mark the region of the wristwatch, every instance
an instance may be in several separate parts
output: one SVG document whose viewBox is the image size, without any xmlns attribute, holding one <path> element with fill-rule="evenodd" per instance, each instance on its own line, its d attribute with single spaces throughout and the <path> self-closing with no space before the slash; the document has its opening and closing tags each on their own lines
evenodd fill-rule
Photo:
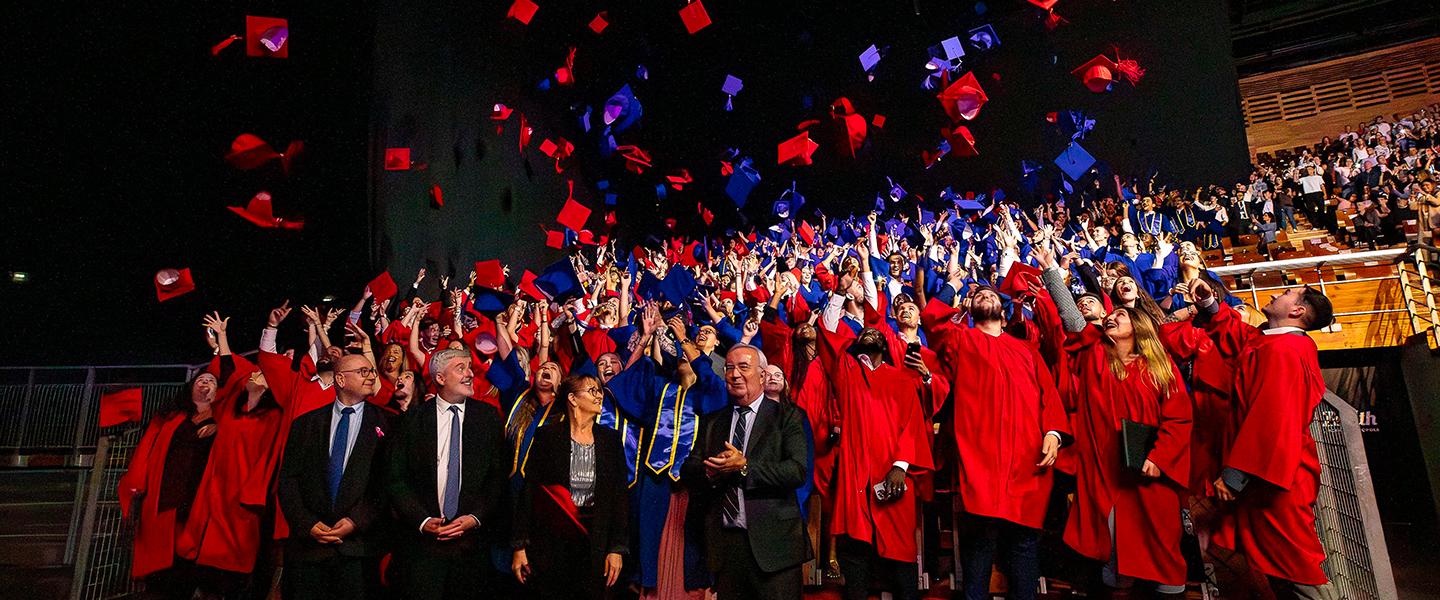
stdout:
<svg viewBox="0 0 1440 600">
<path fill-rule="evenodd" d="M 741 467 L 739 471 L 739 475 L 743 478 L 748 478 L 748 463 Z"/>
</svg>

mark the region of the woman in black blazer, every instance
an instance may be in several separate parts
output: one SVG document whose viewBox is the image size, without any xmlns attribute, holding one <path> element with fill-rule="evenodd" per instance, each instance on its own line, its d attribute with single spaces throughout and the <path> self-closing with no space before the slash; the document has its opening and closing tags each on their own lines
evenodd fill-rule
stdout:
<svg viewBox="0 0 1440 600">
<path fill-rule="evenodd" d="M 568 418 L 539 428 L 523 473 L 525 480 L 514 514 L 512 571 L 537 599 L 583 599 L 606 598 L 619 577 L 629 536 L 625 462 L 620 435 L 613 429 L 595 425 L 603 400 L 603 387 L 597 378 L 586 375 L 571 375 L 562 382 L 555 399 L 565 403 Z"/>
</svg>

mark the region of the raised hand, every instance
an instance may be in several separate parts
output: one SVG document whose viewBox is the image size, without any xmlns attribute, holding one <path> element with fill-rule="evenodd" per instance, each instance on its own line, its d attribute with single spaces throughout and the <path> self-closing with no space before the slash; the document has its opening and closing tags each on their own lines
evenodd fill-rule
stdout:
<svg viewBox="0 0 1440 600">
<path fill-rule="evenodd" d="M 317 326 L 321 325 L 322 320 L 316 309 L 307 305 L 305 305 L 300 308 L 302 314 L 309 323 Z"/>
<path fill-rule="evenodd" d="M 427 273 L 426 268 L 422 267 L 418 270 L 414 283 L 416 286 L 423 281 Z"/>
<path fill-rule="evenodd" d="M 226 333 L 229 317 L 222 318 L 217 311 L 209 315 L 205 315 L 203 319 L 203 326 L 207 327 L 212 330 L 218 335 L 222 335 Z"/>
<path fill-rule="evenodd" d="M 292 309 L 289 306 L 289 302 L 287 298 L 282 305 L 271 310 L 269 313 L 267 324 L 271 328 L 277 327 L 290 313 Z"/>
<path fill-rule="evenodd" d="M 328 329 L 333 323 L 338 316 L 345 312 L 344 309 L 338 308 L 333 308 L 328 310 L 322 325 Z"/>
</svg>

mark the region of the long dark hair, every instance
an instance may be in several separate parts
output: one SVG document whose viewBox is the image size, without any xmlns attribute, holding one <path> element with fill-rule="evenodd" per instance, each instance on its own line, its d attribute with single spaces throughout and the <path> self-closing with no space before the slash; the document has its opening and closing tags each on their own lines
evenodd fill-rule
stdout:
<svg viewBox="0 0 1440 600">
<path fill-rule="evenodd" d="M 170 413 L 179 413 L 187 415 L 195 415 L 196 409 L 193 400 L 193 391 L 199 379 L 207 375 L 216 380 L 215 393 L 219 395 L 219 379 L 212 373 L 206 370 L 201 370 L 191 377 L 176 393 L 172 402 Z"/>
</svg>

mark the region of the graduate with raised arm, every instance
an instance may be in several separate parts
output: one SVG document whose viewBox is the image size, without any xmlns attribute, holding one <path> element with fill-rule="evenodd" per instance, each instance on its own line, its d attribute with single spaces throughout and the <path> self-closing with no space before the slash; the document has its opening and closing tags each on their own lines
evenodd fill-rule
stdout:
<svg viewBox="0 0 1440 600">
<path fill-rule="evenodd" d="M 1181 497 L 1189 483 L 1192 406 L 1178 370 L 1165 351 L 1159 336 L 1159 324 L 1140 310 L 1119 305 L 1103 320 L 1103 329 L 1089 326 L 1065 287 L 1060 269 L 1043 255 L 1045 271 L 1042 276 L 1073 340 L 1076 412 L 1070 417 L 1075 440 L 1077 493 L 1064 536 L 1065 543 L 1084 556 L 1104 562 L 1100 594 L 1125 585 L 1127 577 L 1153 582 L 1157 594 L 1164 598 L 1184 597 L 1187 565 L 1181 553 Z M 1125 420 L 1155 428 L 1155 439 L 1138 472 L 1125 466 L 1121 431 Z"/>
<path fill-rule="evenodd" d="M 1007 322 L 1000 296 L 992 287 L 972 284 L 959 312 L 933 299 L 921 316 L 943 368 L 953 382 L 950 421 L 941 427 L 943 434 L 952 437 L 956 455 L 955 485 L 960 500 L 961 552 L 965 598 L 989 598 L 990 572 L 998 550 L 1008 557 L 1011 597 L 1021 599 L 1035 598 L 1039 576 L 1038 542 L 1053 482 L 1052 469 L 1061 446 L 1070 440 L 1070 428 L 1051 373 L 1033 344 L 1006 332 Z"/>
<path fill-rule="evenodd" d="M 831 298 L 821 318 L 819 353 L 830 379 L 836 410 L 843 420 L 837 454 L 835 505 L 831 532 L 835 534 L 841 573 L 845 578 L 845 599 L 865 599 L 872 579 L 882 578 L 897 598 L 918 598 L 915 562 L 918 551 L 915 532 L 918 522 L 917 477 L 934 469 L 929 440 L 929 423 L 920 402 L 925 384 L 914 371 L 886 363 L 889 353 L 885 335 L 873 327 L 864 328 L 857 336 L 838 324 L 847 296 L 836 294 Z M 848 275 L 842 278 L 841 287 L 850 298 L 861 298 L 873 309 L 877 293 Z"/>
<path fill-rule="evenodd" d="M 1204 326 L 1224 355 L 1233 357 L 1237 430 L 1224 460 L 1221 476 L 1212 483 L 1217 497 L 1234 505 L 1234 513 L 1223 520 L 1212 541 L 1218 545 L 1244 553 L 1252 567 L 1266 575 L 1276 598 L 1334 598 L 1322 565 L 1326 554 L 1316 532 L 1314 507 L 1320 482 L 1320 462 L 1309 424 L 1326 390 L 1320 371 L 1316 344 L 1305 332 L 1328 327 L 1333 320 L 1331 303 L 1323 293 L 1308 287 L 1292 288 L 1275 296 L 1261 311 L 1267 320 L 1263 329 L 1246 324 L 1235 310 L 1216 300 L 1217 293 L 1201 280 L 1191 281 L 1189 288 L 1206 319 Z"/>
<path fill-rule="evenodd" d="M 686 530 L 685 519 L 690 497 L 680 482 L 680 468 L 695 444 L 699 417 L 728 407 L 724 384 L 686 332 L 686 328 L 678 315 L 665 322 L 657 305 L 648 302 L 641 313 L 637 347 L 626 367 L 606 382 L 611 397 L 623 416 L 645 425 L 636 454 L 635 475 L 631 488 L 633 519 L 638 525 L 638 546 L 634 549 L 639 581 L 645 597 L 664 598 L 685 597 L 711 585 L 701 562 L 698 532 Z M 659 337 L 671 335 L 685 355 L 677 362 L 673 377 L 660 374 L 655 357 L 659 352 Z"/>
<path fill-rule="evenodd" d="M 517 304 L 497 317 L 497 330 L 504 330 L 497 337 L 497 354 L 500 359 L 486 373 L 487 380 L 497 389 L 506 442 L 511 446 L 510 469 L 512 492 L 517 493 L 524 476 L 524 468 L 536 430 L 545 424 L 563 417 L 565 409 L 554 405 L 555 393 L 563 377 L 559 364 L 549 359 L 550 332 L 548 312 L 542 303 L 537 303 L 533 311 L 533 323 L 536 329 L 535 362 L 539 365 L 532 379 L 522 365 L 517 347 L 516 333 L 524 313 L 523 305 Z"/>
</svg>

